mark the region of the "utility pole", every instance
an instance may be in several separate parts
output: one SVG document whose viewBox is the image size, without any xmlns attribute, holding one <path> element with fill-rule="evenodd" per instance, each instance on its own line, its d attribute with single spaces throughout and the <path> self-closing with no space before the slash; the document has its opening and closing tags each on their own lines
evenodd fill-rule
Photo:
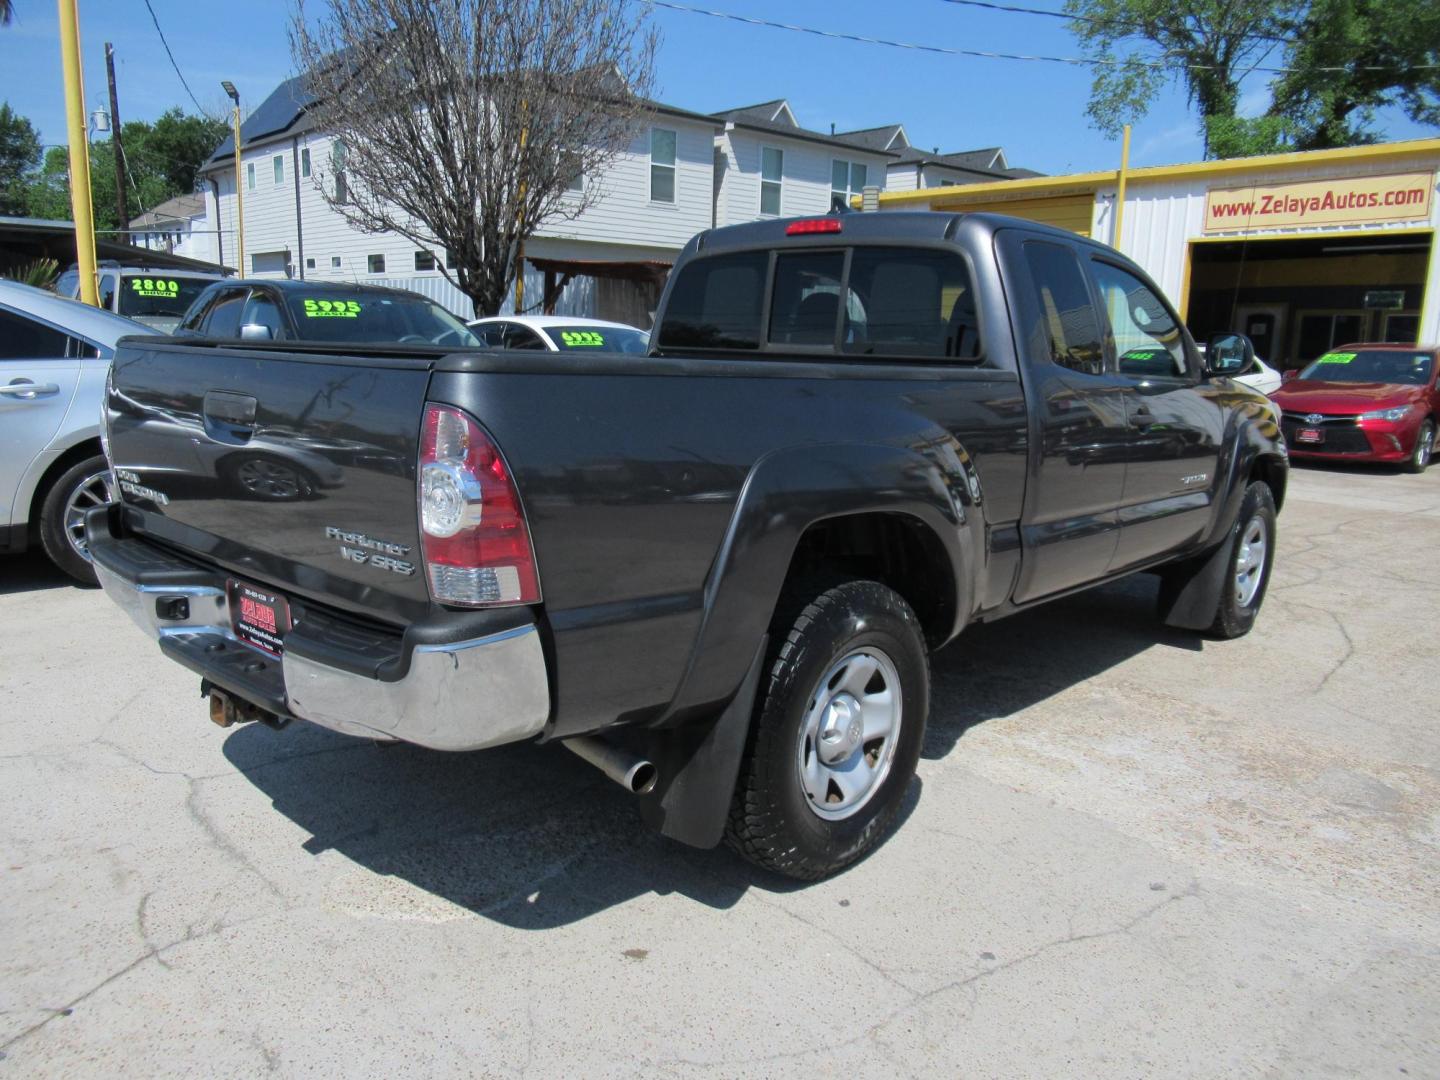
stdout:
<svg viewBox="0 0 1440 1080">
<path fill-rule="evenodd" d="M 126 196 L 124 151 L 122 141 L 114 65 L 114 47 L 108 41 L 105 45 L 105 54 L 111 116 L 112 147 L 115 164 L 116 183 L 117 223 L 122 241 L 129 242 L 127 200 Z"/>
<path fill-rule="evenodd" d="M 87 133 L 76 0 L 57 0 L 68 140 L 70 188 L 81 301 L 98 307 L 98 286 Z"/>
</svg>

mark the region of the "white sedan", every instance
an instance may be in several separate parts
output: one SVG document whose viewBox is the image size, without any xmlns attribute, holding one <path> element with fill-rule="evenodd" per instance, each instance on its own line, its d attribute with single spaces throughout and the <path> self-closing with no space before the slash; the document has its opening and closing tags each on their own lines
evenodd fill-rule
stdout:
<svg viewBox="0 0 1440 1080">
<path fill-rule="evenodd" d="M 121 316 L 18 283 L 0 280 L 0 551 L 21 551 L 37 540 L 52 562 L 82 583 L 96 584 L 85 542 L 83 519 L 87 510 L 109 501 L 111 480 L 100 439 L 100 413 L 106 378 L 117 339 L 129 335 L 155 335 L 160 332 Z"/>
<path fill-rule="evenodd" d="M 1239 376 L 1237 380 L 1268 396 L 1280 388 L 1282 381 L 1281 373 L 1267 364 L 1260 358 L 1256 356 L 1253 371 L 1243 376 Z"/>
<path fill-rule="evenodd" d="M 467 324 L 485 346 L 492 348 L 564 352 L 613 352 L 645 354 L 649 346 L 649 333 L 627 324 L 595 319 L 559 316 L 499 316 L 474 320 Z"/>
</svg>

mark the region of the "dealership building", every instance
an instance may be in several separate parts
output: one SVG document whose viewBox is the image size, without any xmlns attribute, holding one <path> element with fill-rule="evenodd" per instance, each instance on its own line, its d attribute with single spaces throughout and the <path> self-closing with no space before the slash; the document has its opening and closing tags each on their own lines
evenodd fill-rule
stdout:
<svg viewBox="0 0 1440 1080">
<path fill-rule="evenodd" d="M 1240 329 L 1254 339 L 1258 353 L 1277 367 L 1297 367 L 1342 342 L 1373 341 L 1440 343 L 1440 262 L 1435 255 L 1440 202 L 1436 194 L 1440 139 L 1185 164 L 1041 177 L 880 194 L 881 210 L 995 211 L 1056 225 L 1115 246 L 1142 265 L 1176 303 L 1198 341 L 1222 330 Z"/>
</svg>

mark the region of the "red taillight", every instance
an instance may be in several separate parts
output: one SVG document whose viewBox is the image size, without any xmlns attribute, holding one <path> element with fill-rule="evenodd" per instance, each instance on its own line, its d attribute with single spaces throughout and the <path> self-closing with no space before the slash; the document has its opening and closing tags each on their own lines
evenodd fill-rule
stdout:
<svg viewBox="0 0 1440 1080">
<path fill-rule="evenodd" d="M 786 226 L 785 232 L 787 236 L 832 233 L 842 233 L 842 221 L 837 217 L 826 217 L 824 218 L 796 220 Z"/>
<path fill-rule="evenodd" d="M 450 406 L 427 404 L 421 438 L 419 461 L 419 508 L 423 554 L 432 598 L 441 603 L 476 607 L 540 602 L 540 593 L 532 545 L 516 487 L 496 446 L 468 414 Z"/>
</svg>

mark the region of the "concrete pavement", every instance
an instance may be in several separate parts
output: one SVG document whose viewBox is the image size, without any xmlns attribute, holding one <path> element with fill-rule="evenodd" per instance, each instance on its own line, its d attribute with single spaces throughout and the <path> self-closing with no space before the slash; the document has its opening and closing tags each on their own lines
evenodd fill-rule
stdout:
<svg viewBox="0 0 1440 1080">
<path fill-rule="evenodd" d="M 206 720 L 196 678 L 168 661 L 99 593 L 70 588 L 36 556 L 0 561 L 0 1075 L 322 1075 L 1208 1077 L 1440 1076 L 1440 678 L 1435 630 L 1440 609 L 1440 476 L 1301 469 L 1294 471 L 1271 593 L 1254 634 L 1223 645 L 1161 628 L 1153 617 L 1154 579 L 1140 577 L 969 633 L 935 659 L 936 693 L 925 755 L 903 827 L 876 855 L 832 881 L 801 888 L 760 875 L 725 851 L 693 852 L 648 834 L 623 791 L 562 750 L 526 746 L 461 756 L 370 744 L 311 727 L 216 729 Z"/>
</svg>

